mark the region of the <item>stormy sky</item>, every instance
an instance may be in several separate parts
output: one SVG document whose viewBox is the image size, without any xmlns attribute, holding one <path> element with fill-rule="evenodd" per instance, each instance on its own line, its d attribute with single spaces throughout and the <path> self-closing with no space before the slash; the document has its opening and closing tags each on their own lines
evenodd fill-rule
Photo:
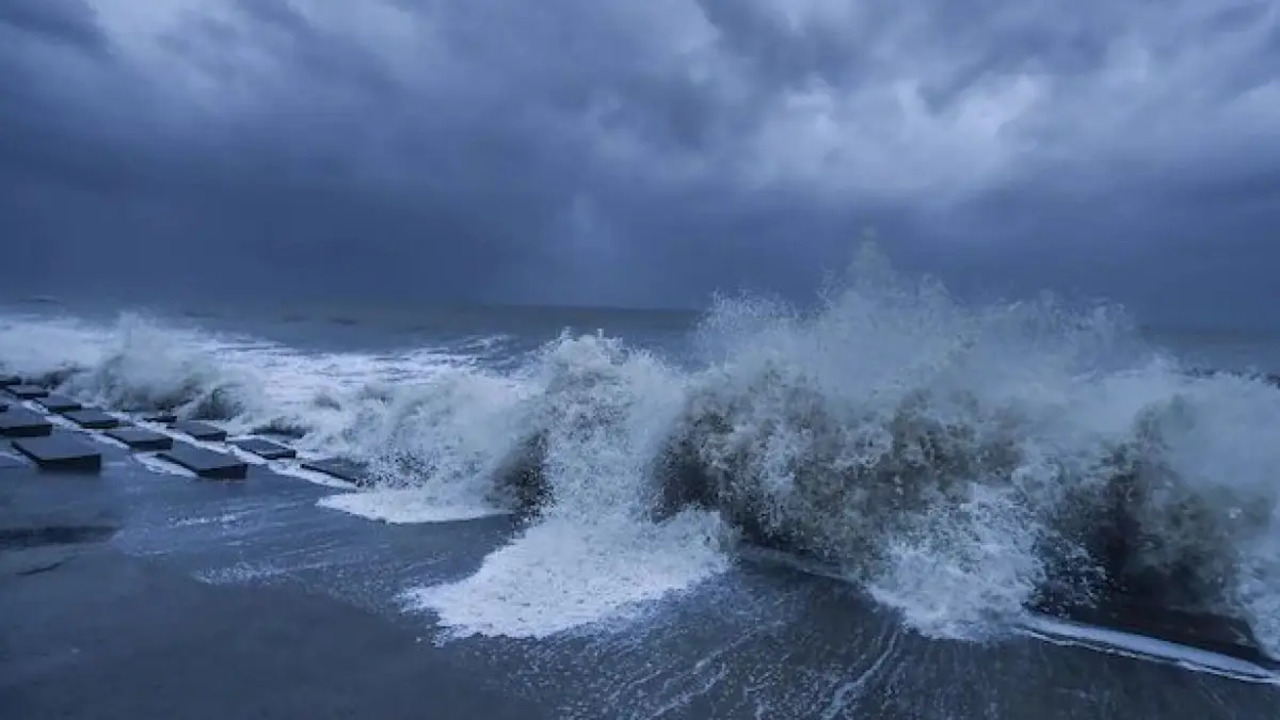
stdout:
<svg viewBox="0 0 1280 720">
<path fill-rule="evenodd" d="M 360 0 L 2 0 L 0 7 L 0 274 L 10 291 L 50 294 L 78 292 L 195 293 L 399 302 L 436 300 L 680 306 L 701 303 L 714 289 L 751 288 L 800 297 L 810 293 L 824 270 L 842 267 L 860 233 L 871 226 L 900 267 L 939 275 L 959 290 L 984 295 L 1026 294 L 1041 288 L 1115 298 L 1152 320 L 1280 326 L 1280 4 L 1272 0 L 879 0 Z"/>
</svg>

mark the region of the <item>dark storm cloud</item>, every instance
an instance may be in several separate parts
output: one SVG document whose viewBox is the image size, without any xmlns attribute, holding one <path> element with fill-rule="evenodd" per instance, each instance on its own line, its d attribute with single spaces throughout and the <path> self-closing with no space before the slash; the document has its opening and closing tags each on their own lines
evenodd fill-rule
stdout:
<svg viewBox="0 0 1280 720">
<path fill-rule="evenodd" d="M 1118 297 L 1146 310 L 1178 311 L 1211 301 L 1233 316 L 1280 297 L 1257 267 L 1280 267 L 1280 198 L 1274 168 L 1280 166 L 1280 34 L 1274 2 L 1075 3 L 919 0 L 873 4 L 810 0 L 696 0 L 431 3 L 422 1 L 186 0 L 145 8 L 129 0 L 0 3 L 0 228 L 10 253 L 34 268 L 19 281 L 50 293 L 61 276 L 101 290 L 135 284 L 157 292 L 209 291 L 228 273 L 237 292 L 259 294 L 669 304 L 697 303 L 715 288 L 745 285 L 800 293 L 827 266 L 841 262 L 862 228 L 873 224 L 902 263 L 984 292 L 1027 292 L 1044 285 Z"/>
<path fill-rule="evenodd" d="M 76 46 L 86 51 L 97 52 L 105 47 L 106 41 L 96 24 L 93 12 L 85 0 L 9 0 L 0 7 L 0 25 L 6 25 L 9 32 L 27 33 Z"/>
</svg>

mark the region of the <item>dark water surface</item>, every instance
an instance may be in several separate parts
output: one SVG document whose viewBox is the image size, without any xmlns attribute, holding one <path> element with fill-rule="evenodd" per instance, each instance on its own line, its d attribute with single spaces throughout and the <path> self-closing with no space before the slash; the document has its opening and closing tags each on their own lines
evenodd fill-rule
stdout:
<svg viewBox="0 0 1280 720">
<path fill-rule="evenodd" d="M 0 313 L 77 317 L 110 323 L 122 313 L 141 313 L 177 324 L 191 324 L 214 331 L 254 335 L 295 347 L 332 350 L 374 350 L 465 342 L 482 338 L 503 338 L 495 353 L 533 350 L 565 333 L 576 334 L 601 332 L 641 346 L 668 351 L 675 358 L 688 352 L 692 334 L 706 315 L 705 310 L 589 307 L 450 305 L 393 306 L 272 302 L 227 297 L 183 300 L 169 305 L 153 304 L 141 305 L 101 298 L 82 300 L 51 297 L 0 300 Z M 1186 359 L 1191 365 L 1237 371 L 1280 372 L 1280 331 L 1164 325 L 1140 327 L 1139 334 L 1146 341 Z"/>
<path fill-rule="evenodd" d="M 1263 334 L 1196 330 L 1123 331 L 1103 321 L 1067 323 L 1008 310 L 978 315 L 929 299 L 864 294 L 809 322 L 740 305 L 723 311 L 695 337 L 699 315 L 685 311 L 482 307 L 384 308 L 255 305 L 218 300 L 147 309 L 142 319 L 102 302 L 25 301 L 0 311 L 0 370 L 38 376 L 56 370 L 62 392 L 119 411 L 164 407 L 224 424 L 233 434 L 288 427 L 305 457 L 339 455 L 371 463 L 381 484 L 368 493 L 325 487 L 281 464 L 256 468 L 244 484 L 204 483 L 162 472 L 113 448 L 101 478 L 49 478 L 22 467 L 0 469 L 0 529 L 6 528 L 0 591 L 0 705 L 23 717 L 998 718 L 1270 718 L 1280 706 L 1280 688 L 1003 632 L 984 639 L 949 637 L 951 627 L 1000 627 L 1039 577 L 1041 547 L 1022 531 L 1045 521 L 1092 527 L 1093 513 L 1059 516 L 1058 487 L 1093 480 L 1084 462 L 1124 445 L 1174 470 L 1176 498 L 1153 494 L 1142 509 L 1151 563 L 1187 557 L 1223 564 L 1231 612 L 1272 643 L 1278 626 L 1266 600 L 1280 589 L 1276 511 L 1280 392 L 1242 378 L 1189 380 L 1176 368 L 1132 356 L 1128 346 L 1155 342 L 1190 367 L 1280 370 L 1280 339 Z M 684 448 L 708 470 L 735 464 L 718 501 L 728 517 L 789 483 L 832 499 L 781 516 L 786 531 L 828 538 L 859 522 L 893 529 L 873 541 L 896 571 L 861 583 L 802 573 L 734 550 L 704 507 L 669 520 L 653 498 L 685 480 L 661 463 L 672 446 Z M 903 526 L 900 504 L 864 505 L 842 490 L 860 481 L 830 470 L 855 466 L 869 438 L 935 432 L 932 413 L 960 431 L 950 452 L 973 468 L 973 493 Z M 520 510 L 491 499 L 514 463 L 531 459 L 551 499 L 532 520 L 480 512 Z M 15 541 L 26 527 L 110 528 L 109 539 L 46 547 Z M 1021 453 L 1018 493 L 1006 493 L 1010 472 L 986 469 L 991 429 Z M 460 590 L 434 606 L 413 602 L 414 592 L 442 586 Z M 860 541 L 817 548 L 853 566 Z M 926 485 L 922 496 L 948 498 L 945 485 Z"/>
<path fill-rule="evenodd" d="M 747 565 L 630 620 L 541 640 L 490 639 L 436 640 L 430 617 L 401 613 L 395 593 L 406 584 L 467 575 L 515 529 L 502 518 L 461 523 L 385 526 L 314 506 L 323 489 L 257 470 L 245 484 L 192 483 L 151 473 L 113 453 L 102 478 L 52 478 L 21 469 L 0 470 L 0 529 L 10 538 L 18 527 L 108 527 L 111 539 L 69 545 L 1 547 L 0 620 L 6 651 L 0 661 L 0 702 L 18 717 L 137 718 L 297 717 L 802 718 L 1271 718 L 1280 690 L 1027 639 L 988 644 L 931 641 L 902 629 L 894 615 L 870 606 L 847 585 L 778 568 Z"/>
</svg>

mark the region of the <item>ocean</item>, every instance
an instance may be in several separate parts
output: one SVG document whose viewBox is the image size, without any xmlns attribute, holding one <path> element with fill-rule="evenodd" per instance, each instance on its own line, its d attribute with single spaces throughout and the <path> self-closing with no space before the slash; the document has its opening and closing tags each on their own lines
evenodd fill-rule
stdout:
<svg viewBox="0 0 1280 720">
<path fill-rule="evenodd" d="M 865 268 L 803 310 L 759 298 L 725 298 L 705 312 L 511 307 L 253 307 L 208 301 L 163 307 L 113 307 L 48 298 L 11 302 L 0 311 L 0 371 L 49 380 L 65 393 L 115 411 L 164 410 L 219 423 L 235 434 L 275 434 L 313 456 L 344 456 L 369 465 L 374 487 L 325 495 L 317 504 L 382 529 L 417 524 L 450 528 L 514 517 L 514 529 L 465 575 L 445 579 L 401 577 L 381 585 L 385 603 L 442 647 L 464 648 L 476 666 L 532 696 L 555 684 L 555 717 L 901 717 L 906 718 L 1267 717 L 1280 699 L 1275 677 L 1246 662 L 1111 637 L 1049 621 L 1124 598 L 1187 618 L 1231 618 L 1270 657 L 1280 657 L 1280 391 L 1259 374 L 1280 371 L 1280 337 L 1239 331 L 1142 327 L 1116 307 L 1061 307 L 1050 300 L 967 306 L 931 282 Z"/>
</svg>

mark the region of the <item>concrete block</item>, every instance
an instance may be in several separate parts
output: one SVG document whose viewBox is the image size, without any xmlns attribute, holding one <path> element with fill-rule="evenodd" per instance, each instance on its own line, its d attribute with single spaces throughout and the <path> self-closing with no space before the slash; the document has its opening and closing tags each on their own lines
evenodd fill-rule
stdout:
<svg viewBox="0 0 1280 720">
<path fill-rule="evenodd" d="M 269 460 L 283 459 L 296 457 L 296 450 L 285 445 L 273 442 L 260 438 L 246 438 L 246 439 L 231 440 L 230 444 L 249 452 Z"/>
<path fill-rule="evenodd" d="M 13 441 L 14 448 L 34 461 L 41 469 L 86 472 L 98 472 L 101 468 L 102 462 L 101 453 L 85 442 L 69 434 L 60 433 L 43 437 L 22 438 Z"/>
<path fill-rule="evenodd" d="M 187 435 L 197 440 L 213 442 L 225 441 L 227 437 L 226 431 L 211 424 L 199 421 L 189 420 L 176 422 L 171 425 L 171 429 Z"/>
<path fill-rule="evenodd" d="M 5 390 L 13 396 L 24 400 L 42 398 L 48 395 L 48 390 L 34 385 L 19 384 L 6 387 Z"/>
<path fill-rule="evenodd" d="M 176 414 L 165 412 L 154 412 L 141 415 L 140 419 L 145 422 L 150 422 L 160 424 L 170 425 L 178 421 Z"/>
<path fill-rule="evenodd" d="M 372 479 L 369 474 L 367 465 L 358 461 L 342 458 L 329 458 L 319 460 L 303 462 L 301 468 L 322 473 L 359 486 L 367 486 L 372 484 Z"/>
<path fill-rule="evenodd" d="M 144 428 L 136 427 L 124 427 L 111 430 L 105 433 L 106 436 L 126 445 L 132 450 L 145 451 L 168 450 L 173 446 L 173 440 L 170 436 Z"/>
<path fill-rule="evenodd" d="M 82 409 L 82 404 L 71 398 L 57 394 L 49 394 L 37 401 L 38 404 L 48 411 L 61 414 Z"/>
<path fill-rule="evenodd" d="M 120 419 L 96 408 L 87 408 L 64 413 L 64 417 L 83 428 L 99 430 L 114 428 L 120 426 Z"/>
<path fill-rule="evenodd" d="M 0 413 L 0 437 L 35 437 L 51 435 L 53 425 L 42 415 L 25 409 L 16 407 Z"/>
<path fill-rule="evenodd" d="M 22 381 L 20 377 L 15 375 L 10 375 L 0 374 L 0 388 L 7 388 L 13 386 L 22 384 Z"/>
<path fill-rule="evenodd" d="M 158 454 L 160 458 L 185 468 L 204 478 L 217 479 L 244 479 L 247 475 L 248 465 L 233 455 L 186 444 L 176 444 L 171 448 Z"/>
</svg>

